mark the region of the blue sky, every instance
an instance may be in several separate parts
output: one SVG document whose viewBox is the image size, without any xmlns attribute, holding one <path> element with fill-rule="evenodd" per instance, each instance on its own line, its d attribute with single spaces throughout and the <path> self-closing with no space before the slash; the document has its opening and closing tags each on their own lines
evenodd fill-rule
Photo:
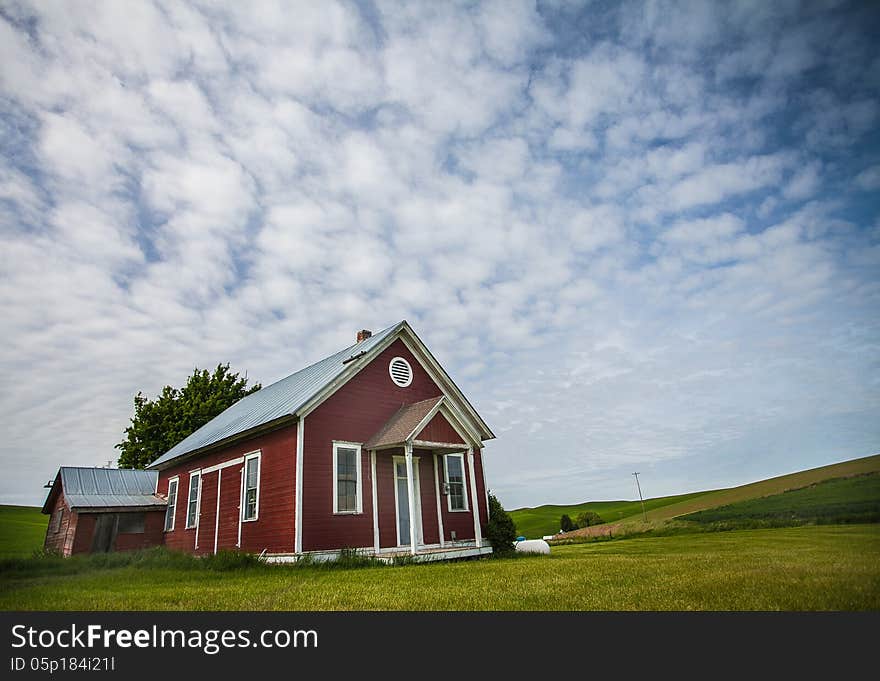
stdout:
<svg viewBox="0 0 880 681">
<path fill-rule="evenodd" d="M 153 395 L 165 384 L 181 385 L 192 368 L 227 363 L 266 384 L 351 343 L 358 328 L 378 329 L 407 318 L 499 435 L 487 448 L 488 481 L 507 507 L 635 496 L 631 472 L 639 469 L 647 496 L 729 485 L 880 451 L 880 63 L 878 11 L 867 3 L 808 2 L 487 3 L 26 3 L 1 1 L 0 12 L 0 311 L 3 320 L 0 502 L 34 504 L 60 464 L 99 465 L 114 457 L 137 390 Z"/>
</svg>

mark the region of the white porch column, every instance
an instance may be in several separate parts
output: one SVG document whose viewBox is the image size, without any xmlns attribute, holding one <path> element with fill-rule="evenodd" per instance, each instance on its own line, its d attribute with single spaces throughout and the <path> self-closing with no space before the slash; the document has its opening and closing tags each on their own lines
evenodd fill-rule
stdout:
<svg viewBox="0 0 880 681">
<path fill-rule="evenodd" d="M 468 468 L 470 480 L 471 500 L 471 507 L 474 524 L 475 543 L 478 548 L 482 547 L 482 538 L 480 525 L 479 504 L 477 497 L 477 492 L 474 461 L 473 448 L 469 447 L 467 451 Z"/>
<path fill-rule="evenodd" d="M 377 482 L 376 475 L 377 466 L 376 463 L 376 450 L 370 450 L 371 460 L 372 501 L 373 521 L 374 552 L 378 555 L 380 548 L 380 540 L 378 520 Z"/>
<path fill-rule="evenodd" d="M 220 499 L 222 475 L 223 470 L 221 467 L 218 471 L 217 496 L 215 518 L 215 529 L 213 553 L 216 555 L 218 551 L 219 516 L 220 510 Z"/>
<path fill-rule="evenodd" d="M 444 531 L 442 516 L 441 499 L 439 481 L 438 458 L 437 454 L 435 452 L 433 455 L 436 506 L 438 522 L 439 541 L 441 548 L 445 546 Z"/>
<path fill-rule="evenodd" d="M 295 505 L 294 552 L 299 555 L 303 550 L 303 524 L 302 520 L 303 506 L 302 500 L 303 488 L 303 462 L 305 417 L 301 416 L 297 424 L 296 458 L 295 465 Z"/>
<path fill-rule="evenodd" d="M 408 498 L 409 521 L 410 539 L 411 554 L 416 556 L 417 550 L 415 520 L 414 513 L 415 509 L 414 488 L 413 459 L 412 442 L 408 440 L 405 445 L 405 459 L 407 476 Z"/>
</svg>

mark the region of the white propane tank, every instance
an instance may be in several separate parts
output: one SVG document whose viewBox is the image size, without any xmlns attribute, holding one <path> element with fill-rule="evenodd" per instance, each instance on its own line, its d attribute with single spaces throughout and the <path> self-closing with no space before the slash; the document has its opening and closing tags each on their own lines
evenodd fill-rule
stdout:
<svg viewBox="0 0 880 681">
<path fill-rule="evenodd" d="M 550 554 L 550 546 L 545 540 L 525 540 L 516 542 L 515 547 L 516 552 L 543 554 Z"/>
</svg>

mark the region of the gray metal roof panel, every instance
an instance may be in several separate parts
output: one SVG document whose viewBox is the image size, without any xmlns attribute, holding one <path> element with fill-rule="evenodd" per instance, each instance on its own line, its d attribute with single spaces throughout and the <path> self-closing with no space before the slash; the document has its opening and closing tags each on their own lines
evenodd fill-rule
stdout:
<svg viewBox="0 0 880 681">
<path fill-rule="evenodd" d="M 154 494 L 159 472 L 133 469 L 117 469 L 70 467 L 60 467 L 62 491 L 69 506 L 77 508 L 117 507 L 134 506 L 163 506 L 166 502 Z"/>
<path fill-rule="evenodd" d="M 152 468 L 189 453 L 282 417 L 294 414 L 346 370 L 347 360 L 373 349 L 402 326 L 402 321 L 374 334 L 368 339 L 355 344 L 243 398 L 173 447 L 151 464 Z"/>
</svg>

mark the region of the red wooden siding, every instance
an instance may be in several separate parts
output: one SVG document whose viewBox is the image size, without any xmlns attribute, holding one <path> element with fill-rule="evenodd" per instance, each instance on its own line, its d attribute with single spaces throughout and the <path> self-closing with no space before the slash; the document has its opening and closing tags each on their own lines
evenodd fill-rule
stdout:
<svg viewBox="0 0 880 681">
<path fill-rule="evenodd" d="M 475 474 L 477 490 L 477 508 L 479 509 L 481 530 L 485 537 L 485 528 L 488 521 L 488 512 L 486 491 L 484 475 L 482 449 L 475 448 L 473 453 L 474 457 Z"/>
<path fill-rule="evenodd" d="M 70 511 L 62 494 L 58 494 L 52 507 L 44 543 L 44 550 L 51 551 L 67 556 L 71 554 L 76 530 L 76 514 Z M 53 532 L 53 519 L 58 512 L 62 512 L 61 524 L 58 532 Z"/>
<path fill-rule="evenodd" d="M 372 505 L 370 481 L 370 458 L 367 451 L 362 452 L 363 514 L 334 515 L 332 506 L 334 477 L 332 469 L 332 440 L 364 443 L 403 405 L 442 395 L 441 391 L 402 342 L 397 340 L 305 418 L 303 474 L 303 549 L 307 551 L 353 547 L 368 547 L 373 545 Z M 391 546 L 396 544 L 395 520 L 393 502 L 393 473 L 387 451 L 377 452 L 377 464 L 383 461 L 382 472 L 378 473 L 383 500 L 380 504 L 380 516 L 387 516 L 388 510 L 382 507 L 390 490 L 390 531 L 387 518 L 380 526 L 383 546 L 389 531 L 392 538 Z M 402 389 L 392 382 L 388 372 L 388 364 L 396 355 L 405 358 L 413 369 L 413 379 L 410 386 Z"/>
<path fill-rule="evenodd" d="M 195 552 L 195 529 L 185 529 L 190 471 L 209 467 L 244 455 L 257 450 L 261 452 L 259 496 L 259 515 L 257 520 L 243 522 L 241 532 L 241 550 L 253 552 L 293 552 L 294 546 L 295 476 L 296 424 L 253 438 L 159 472 L 158 493 L 167 495 L 169 479 L 178 475 L 179 479 L 174 531 L 164 533 L 165 544 L 171 548 Z M 218 549 L 235 549 L 238 538 L 238 526 L 242 464 L 222 469 L 220 520 Z M 213 552 L 218 472 L 203 475 L 198 554 Z"/>
<path fill-rule="evenodd" d="M 416 450 L 413 455 L 419 457 L 419 468 L 421 499 L 421 505 L 424 543 L 429 544 L 439 543 L 439 530 L 437 518 L 436 492 L 434 474 L 434 457 L 432 452 Z"/>
<path fill-rule="evenodd" d="M 393 455 L 402 455 L 404 450 L 391 450 L 376 451 L 377 475 L 377 490 L 378 520 L 380 539 L 380 547 L 385 548 L 398 546 L 396 531 L 396 519 L 393 460 Z"/>
<path fill-rule="evenodd" d="M 464 456 L 465 490 L 468 502 L 468 511 L 448 511 L 448 497 L 442 496 L 441 501 L 445 538 L 448 542 L 452 540 L 451 531 L 456 531 L 456 540 L 467 539 L 474 539 L 474 525 L 471 510 L 473 506 L 470 483 L 470 472 L 466 455 Z M 442 458 L 439 464 L 443 463 Z"/>
<path fill-rule="evenodd" d="M 438 412 L 424 428 L 414 439 L 430 442 L 459 443 L 464 443 L 464 440 L 442 414 Z"/>
<path fill-rule="evenodd" d="M 144 533 L 121 533 L 117 534 L 114 545 L 113 550 L 118 551 L 133 550 L 152 547 L 161 545 L 163 540 L 164 518 L 164 511 L 150 511 L 144 513 Z"/>
<path fill-rule="evenodd" d="M 76 525 L 73 545 L 71 550 L 71 554 L 87 553 L 91 552 L 93 538 L 97 515 L 95 514 L 89 514 L 75 513 L 76 519 Z"/>
</svg>

